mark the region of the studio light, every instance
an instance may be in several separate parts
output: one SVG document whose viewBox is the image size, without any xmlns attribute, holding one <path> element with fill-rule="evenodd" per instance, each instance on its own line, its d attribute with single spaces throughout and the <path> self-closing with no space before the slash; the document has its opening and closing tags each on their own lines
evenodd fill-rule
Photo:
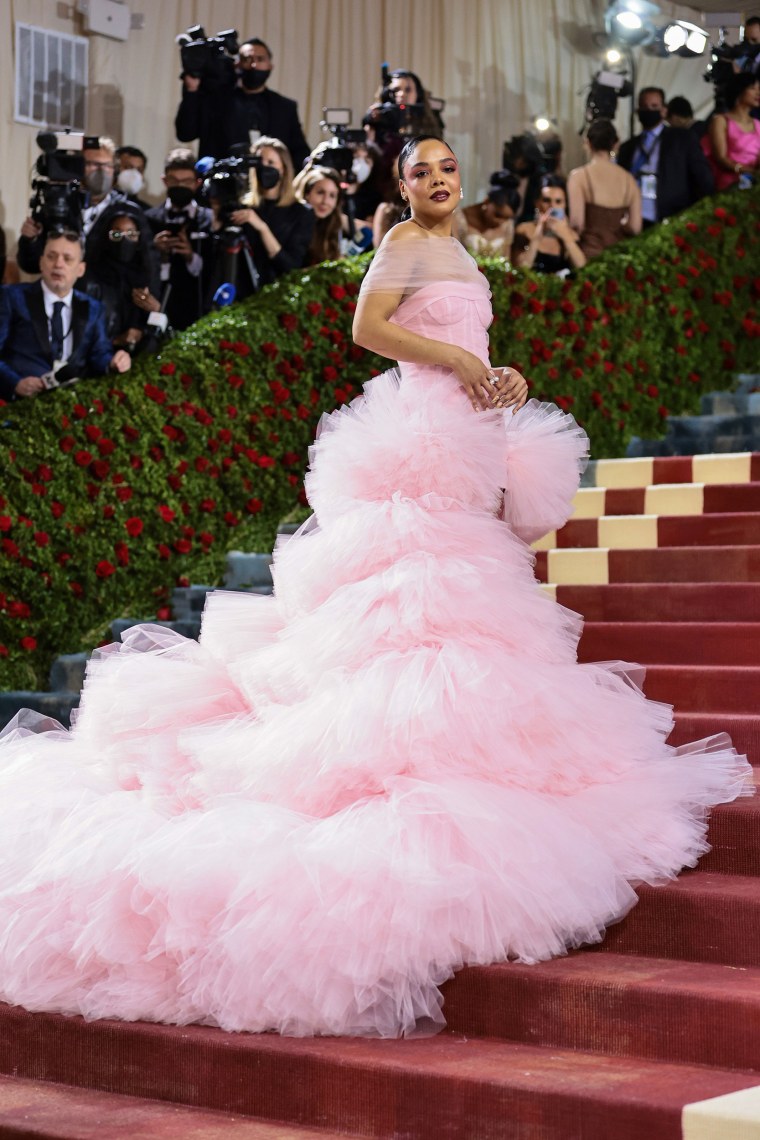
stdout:
<svg viewBox="0 0 760 1140">
<path fill-rule="evenodd" d="M 661 13 L 659 5 L 648 0 L 615 0 L 609 5 L 605 14 L 605 28 L 612 44 L 618 44 L 629 47 L 639 46 L 652 42 L 656 35 L 656 30 L 652 19 Z"/>
<path fill-rule="evenodd" d="M 535 130 L 541 133 L 546 132 L 552 129 L 552 121 L 544 115 L 539 115 L 534 119 L 533 124 Z"/>
<path fill-rule="evenodd" d="M 614 48 L 610 48 L 605 54 L 605 59 L 608 64 L 613 65 L 620 63 L 622 59 L 622 55 L 620 51 Z"/>
<path fill-rule="evenodd" d="M 663 41 L 668 54 L 676 54 L 683 57 L 696 57 L 701 55 L 705 52 L 708 42 L 708 34 L 696 25 L 688 22 L 679 20 L 666 26 L 663 32 Z"/>
</svg>

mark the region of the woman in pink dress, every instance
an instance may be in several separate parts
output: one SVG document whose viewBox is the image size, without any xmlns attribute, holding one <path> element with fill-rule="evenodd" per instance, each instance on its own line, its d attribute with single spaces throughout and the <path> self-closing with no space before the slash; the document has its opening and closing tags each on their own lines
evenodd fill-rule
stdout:
<svg viewBox="0 0 760 1140">
<path fill-rule="evenodd" d="M 726 98 L 728 109 L 724 114 L 715 114 L 710 121 L 707 135 L 702 144 L 714 173 L 716 190 L 721 191 L 738 184 L 743 175 L 756 179 L 760 174 L 760 120 L 753 118 L 751 112 L 760 106 L 760 76 L 744 72 L 733 76 L 727 87 Z"/>
<path fill-rule="evenodd" d="M 586 435 L 555 406 L 525 399 L 525 381 L 517 372 L 496 373 L 488 360 L 489 292 L 486 280 L 450 230 L 460 193 L 459 167 L 445 142 L 425 137 L 403 148 L 399 182 L 412 214 L 387 235 L 363 284 L 354 322 L 357 341 L 403 363 L 371 381 L 356 401 L 324 418 L 310 457 L 307 489 L 315 516 L 275 552 L 273 597 L 217 592 L 209 598 L 199 644 L 150 624 L 132 630 L 90 663 L 80 711 L 70 733 L 44 720 L 19 717 L 0 744 L 0 996 L 9 1003 L 85 1016 L 212 1024 L 231 1030 L 396 1036 L 442 1026 L 440 984 L 462 965 L 515 959 L 532 963 L 600 938 L 635 902 L 634 882 L 665 882 L 704 853 L 708 809 L 748 791 L 751 769 L 722 736 L 681 750 L 667 746 L 671 709 L 645 700 L 622 664 L 577 664 L 578 616 L 553 603 L 535 582 L 529 540 L 566 520 L 586 451 Z"/>
</svg>

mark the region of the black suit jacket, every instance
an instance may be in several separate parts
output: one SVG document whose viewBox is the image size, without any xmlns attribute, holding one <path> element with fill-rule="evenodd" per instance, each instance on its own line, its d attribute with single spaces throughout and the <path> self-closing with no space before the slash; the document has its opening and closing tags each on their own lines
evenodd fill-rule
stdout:
<svg viewBox="0 0 760 1140">
<path fill-rule="evenodd" d="M 263 134 L 278 138 L 288 147 L 297 173 L 310 151 L 300 123 L 297 102 L 269 89 L 257 94 L 247 94 L 237 87 L 228 87 L 207 91 L 201 86 L 196 93 L 184 90 L 175 120 L 175 131 L 179 141 L 188 142 L 198 139 L 199 157 L 211 156 L 217 159 L 229 156 L 233 145 L 249 146 L 249 129 L 256 128 Z"/>
<path fill-rule="evenodd" d="M 41 376 L 50 371 L 54 363 L 49 338 L 48 327 L 41 282 L 6 286 L 0 289 L 0 399 L 13 399 L 17 382 L 25 376 Z M 66 367 L 70 378 L 88 375 L 103 375 L 107 370 L 114 352 L 105 330 L 104 310 L 101 303 L 75 290 L 72 301 L 72 320 L 73 350 Z"/>
<path fill-rule="evenodd" d="M 657 219 L 661 220 L 685 209 L 703 197 L 714 192 L 714 179 L 706 158 L 693 131 L 666 126 L 661 134 L 657 172 Z M 617 160 L 624 169 L 631 171 L 637 149 L 644 135 L 640 134 L 621 144 Z"/>
</svg>

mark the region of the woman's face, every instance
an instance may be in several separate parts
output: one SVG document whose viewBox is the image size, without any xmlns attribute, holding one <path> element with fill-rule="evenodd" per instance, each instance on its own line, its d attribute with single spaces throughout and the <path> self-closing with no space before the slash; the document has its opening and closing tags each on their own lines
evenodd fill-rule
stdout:
<svg viewBox="0 0 760 1140">
<path fill-rule="evenodd" d="M 112 220 L 109 230 L 109 240 L 112 244 L 117 245 L 125 242 L 136 243 L 139 239 L 139 231 L 135 222 L 131 217 L 123 216 L 118 216 Z M 110 236 L 117 233 L 118 237 Z"/>
<path fill-rule="evenodd" d="M 427 139 L 417 145 L 404 164 L 402 186 L 414 214 L 442 220 L 458 206 L 461 195 L 461 182 L 458 162 L 446 144 L 436 139 Z"/>
<path fill-rule="evenodd" d="M 760 104 L 760 80 L 746 88 L 741 94 L 738 101 L 739 104 L 752 109 L 757 108 Z"/>
<path fill-rule="evenodd" d="M 262 191 L 262 197 L 267 198 L 278 198 L 282 189 L 282 180 L 285 174 L 285 167 L 281 156 L 275 148 L 266 146 L 257 153 L 263 165 L 271 167 L 278 171 L 280 178 L 278 182 L 273 188 Z"/>
<path fill-rule="evenodd" d="M 496 204 L 487 198 L 483 205 L 483 215 L 487 228 L 496 228 L 503 225 L 514 218 L 514 214 L 510 206 L 506 204 Z"/>
<path fill-rule="evenodd" d="M 339 195 L 338 188 L 330 178 L 323 178 L 314 184 L 309 190 L 305 197 L 317 218 L 326 218 L 334 211 L 337 205 Z"/>
<path fill-rule="evenodd" d="M 547 210 L 554 209 L 561 209 L 566 212 L 566 198 L 565 191 L 560 187 L 544 187 L 541 191 L 538 202 L 540 211 L 544 214 Z"/>
<path fill-rule="evenodd" d="M 391 79 L 390 88 L 394 101 L 398 104 L 411 105 L 416 104 L 420 101 L 416 83 L 411 77 L 406 76 L 404 77 L 395 77 Z"/>
</svg>

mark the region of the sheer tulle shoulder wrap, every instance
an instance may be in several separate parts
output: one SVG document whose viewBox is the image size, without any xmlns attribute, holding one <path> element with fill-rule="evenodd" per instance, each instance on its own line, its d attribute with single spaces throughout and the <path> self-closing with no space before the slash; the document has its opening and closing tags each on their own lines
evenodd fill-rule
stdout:
<svg viewBox="0 0 760 1140">
<path fill-rule="evenodd" d="M 422 237 L 391 240 L 386 237 L 378 249 L 362 282 L 361 293 L 380 292 L 409 296 L 427 286 L 449 281 L 478 281 L 479 271 L 475 262 L 456 238 Z"/>
</svg>

